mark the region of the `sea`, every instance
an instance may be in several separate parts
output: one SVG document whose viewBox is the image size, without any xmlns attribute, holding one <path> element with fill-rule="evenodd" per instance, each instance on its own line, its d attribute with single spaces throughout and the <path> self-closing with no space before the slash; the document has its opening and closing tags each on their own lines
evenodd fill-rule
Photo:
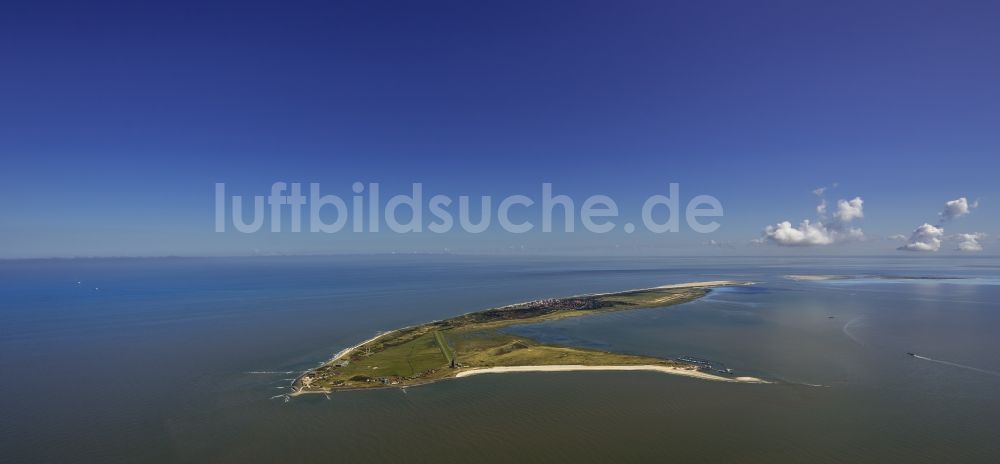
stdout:
<svg viewBox="0 0 1000 464">
<path fill-rule="evenodd" d="M 494 462 L 997 463 L 1000 459 L 1000 262 L 995 258 L 906 255 L 879 257 L 632 257 L 624 258 L 420 255 L 12 260 L 0 262 L 0 463 L 49 463 Z M 775 382 L 767 385 L 722 383 L 650 372 L 574 372 L 483 375 L 409 388 L 288 397 L 291 379 L 343 349 L 383 331 L 526 300 L 641 288 L 673 283 L 725 279 L 755 281 L 756 285 L 716 289 L 700 300 L 676 306 L 620 312 L 520 326 L 509 330 L 550 343 L 662 357 L 694 357 Z M 792 281 L 789 274 L 832 274 L 856 276 L 846 280 Z"/>
</svg>

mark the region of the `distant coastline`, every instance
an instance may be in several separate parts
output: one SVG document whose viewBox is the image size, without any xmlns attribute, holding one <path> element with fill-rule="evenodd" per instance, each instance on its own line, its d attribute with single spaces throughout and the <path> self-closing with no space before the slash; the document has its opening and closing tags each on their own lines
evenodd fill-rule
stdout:
<svg viewBox="0 0 1000 464">
<path fill-rule="evenodd" d="M 890 275 L 837 275 L 811 274 L 803 275 L 792 274 L 783 276 L 787 280 L 808 282 L 809 281 L 857 280 L 960 280 L 965 277 L 943 276 L 914 276 L 902 275 L 898 276 Z"/>
</svg>

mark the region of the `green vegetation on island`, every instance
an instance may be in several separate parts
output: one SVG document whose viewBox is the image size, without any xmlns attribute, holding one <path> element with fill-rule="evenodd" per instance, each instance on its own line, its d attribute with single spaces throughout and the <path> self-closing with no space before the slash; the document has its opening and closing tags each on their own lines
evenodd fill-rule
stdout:
<svg viewBox="0 0 1000 464">
<path fill-rule="evenodd" d="M 691 371 L 701 367 L 680 361 L 545 344 L 525 337 L 505 333 L 502 329 L 511 326 L 607 312 L 669 306 L 694 300 L 707 294 L 711 287 L 730 285 L 747 285 L 747 282 L 715 281 L 674 285 L 612 293 L 539 300 L 511 305 L 465 314 L 448 319 L 387 332 L 343 352 L 325 364 L 302 374 L 295 383 L 295 393 L 326 392 L 341 389 L 358 389 L 394 386 L 401 387 L 421 384 L 456 376 L 460 373 L 478 369 L 517 366 L 660 366 Z"/>
</svg>

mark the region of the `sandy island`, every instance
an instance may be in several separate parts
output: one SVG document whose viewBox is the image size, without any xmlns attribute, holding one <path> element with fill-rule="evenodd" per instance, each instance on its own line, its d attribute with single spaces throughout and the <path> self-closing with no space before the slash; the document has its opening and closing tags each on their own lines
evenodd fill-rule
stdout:
<svg viewBox="0 0 1000 464">
<path fill-rule="evenodd" d="M 292 396 L 309 393 L 326 393 L 337 390 L 416 386 L 446 379 L 493 373 L 593 371 L 649 371 L 722 382 L 771 383 L 755 377 L 725 375 L 731 370 L 702 361 L 663 359 L 564 346 L 551 345 L 501 331 L 504 327 L 614 311 L 664 307 L 699 299 L 715 287 L 753 285 L 754 282 L 722 280 L 670 284 L 650 288 L 537 300 L 468 313 L 451 318 L 379 333 L 368 339 L 338 352 L 326 362 L 301 374 L 293 383 Z"/>
</svg>

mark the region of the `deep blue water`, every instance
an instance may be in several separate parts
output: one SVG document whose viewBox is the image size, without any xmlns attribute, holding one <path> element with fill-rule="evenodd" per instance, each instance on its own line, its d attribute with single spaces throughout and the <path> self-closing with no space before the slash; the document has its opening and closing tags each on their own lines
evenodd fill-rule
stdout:
<svg viewBox="0 0 1000 464">
<path fill-rule="evenodd" d="M 993 438 L 1000 419 L 1000 265 L 994 259 L 896 258 L 521 258 L 393 255 L 383 256 L 0 261 L 0 462 L 270 462 L 281 460 L 357 462 L 386 460 L 445 461 L 574 460 L 584 462 L 656 459 L 668 454 L 690 461 L 803 462 L 886 462 L 997 462 L 1000 448 Z M 647 373 L 581 373 L 481 376 L 399 391 L 355 392 L 283 401 L 291 373 L 316 365 L 333 353 L 383 330 L 529 299 L 715 279 L 746 279 L 761 282 L 757 286 L 717 290 L 702 300 L 675 307 L 609 314 L 516 328 L 519 333 L 559 343 L 659 356 L 695 356 L 721 362 L 739 372 L 781 381 L 778 385 L 728 385 Z M 954 279 L 792 282 L 781 276 L 807 273 L 950 277 Z"/>
</svg>

